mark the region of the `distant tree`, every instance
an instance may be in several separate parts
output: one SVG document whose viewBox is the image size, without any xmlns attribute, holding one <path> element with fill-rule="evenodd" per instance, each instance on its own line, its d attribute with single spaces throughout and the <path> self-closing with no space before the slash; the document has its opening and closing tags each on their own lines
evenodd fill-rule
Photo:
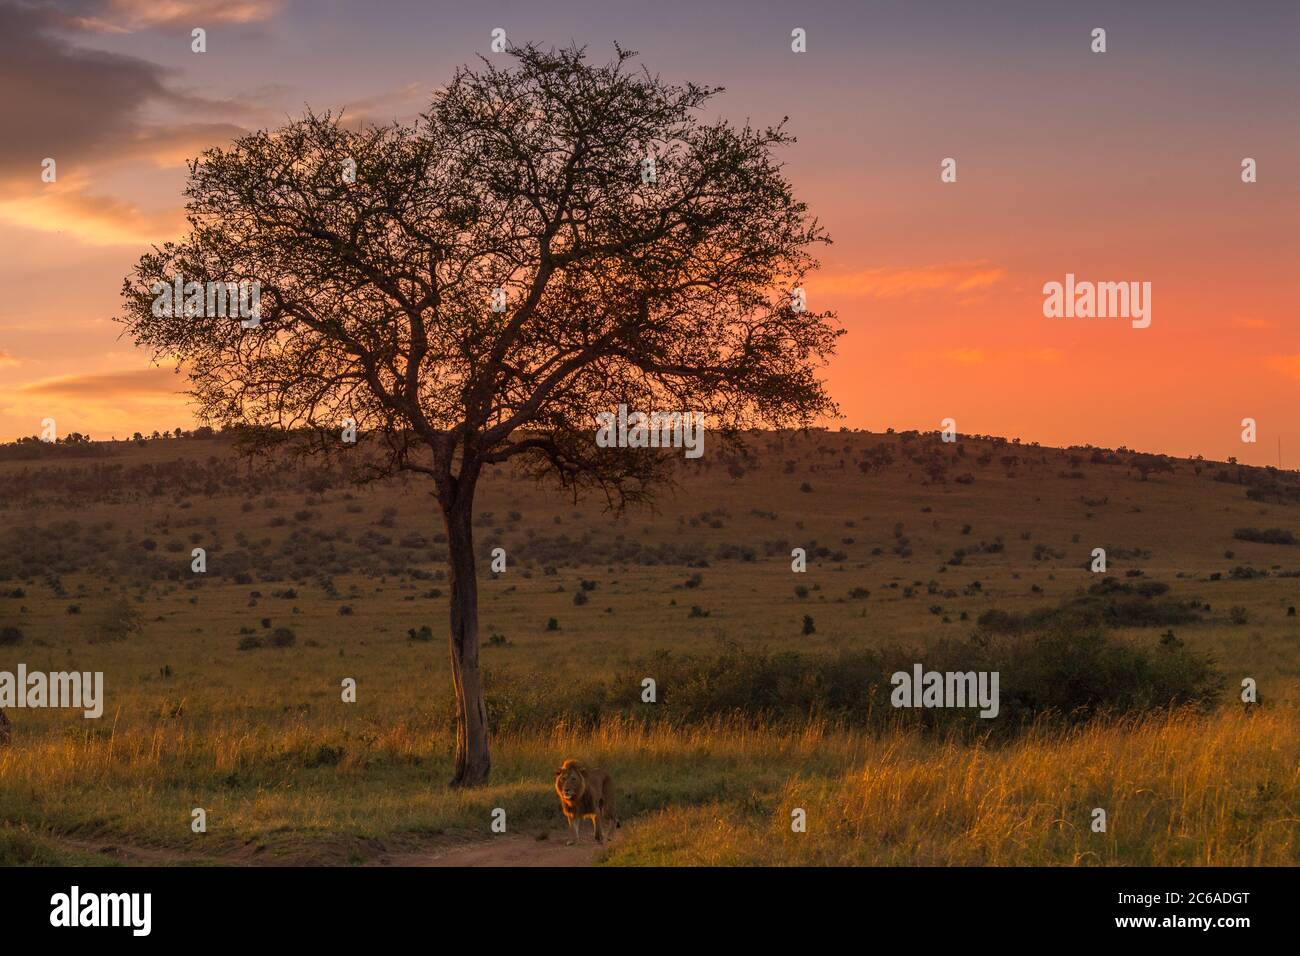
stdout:
<svg viewBox="0 0 1300 956">
<path fill-rule="evenodd" d="M 1137 470 L 1142 481 L 1147 481 L 1150 473 L 1174 473 L 1174 464 L 1164 456 L 1144 454 L 1133 457 L 1129 466 Z"/>
<path fill-rule="evenodd" d="M 273 132 L 259 131 L 192 161 L 187 188 L 189 235 L 143 256 L 124 284 L 124 322 L 137 343 L 186 363 L 201 419 L 227 427 L 308 428 L 336 435 L 349 417 L 383 454 L 381 471 L 410 470 L 430 478 L 449 540 L 451 664 L 458 714 L 454 785 L 477 785 L 489 778 L 490 756 L 480 668 L 477 587 L 472 523 L 475 489 L 485 467 L 513 460 L 533 476 L 551 475 L 573 493 L 598 488 L 614 509 L 648 497 L 681 457 L 596 446 L 596 413 L 617 408 L 699 410 L 722 438 L 748 426 L 796 427 L 837 412 L 816 374 L 841 334 L 831 315 L 794 307 L 793 292 L 816 265 L 808 247 L 827 239 L 792 191 L 772 153 L 791 139 L 781 126 L 759 130 L 700 117 L 713 88 L 670 85 L 630 66 L 626 50 L 605 66 L 592 66 L 581 49 L 546 50 L 514 48 L 512 68 L 459 69 L 417 124 L 348 129 L 335 116 L 310 114 Z M 153 313 L 154 287 L 180 275 L 188 282 L 260 282 L 260 321 Z"/>
</svg>

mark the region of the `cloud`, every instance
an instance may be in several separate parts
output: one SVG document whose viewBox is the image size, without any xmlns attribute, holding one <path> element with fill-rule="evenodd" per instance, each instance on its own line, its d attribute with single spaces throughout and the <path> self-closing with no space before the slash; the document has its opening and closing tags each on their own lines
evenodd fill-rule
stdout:
<svg viewBox="0 0 1300 956">
<path fill-rule="evenodd" d="M 1266 360 L 1267 366 L 1289 377 L 1300 380 L 1300 353 L 1291 355 L 1281 355 L 1269 356 Z"/>
<path fill-rule="evenodd" d="M 397 121 L 413 119 L 429 107 L 434 90 L 427 83 L 416 81 L 382 91 L 368 96 L 350 98 L 343 106 L 343 125 L 350 129 L 357 129 L 363 126 L 384 125 Z"/>
<path fill-rule="evenodd" d="M 1007 361 L 1019 364 L 1056 364 L 1064 358 L 1062 350 L 1055 348 L 1045 348 L 1029 350 L 1016 350 L 1004 352 L 991 352 L 985 348 L 965 347 L 954 347 L 943 352 L 940 357 L 948 361 L 964 365 L 975 365 L 984 364 L 990 361 Z"/>
<path fill-rule="evenodd" d="M 282 6 L 282 0 L 78 0 L 51 5 L 63 23 L 70 27 L 95 32 L 121 34 L 150 29 L 182 28 L 187 32 L 194 27 L 215 24 L 246 24 L 264 21 L 277 15 Z"/>
<path fill-rule="evenodd" d="M 21 360 L 15 357 L 10 353 L 0 348 L 0 368 L 17 366 L 21 364 Z"/>
<path fill-rule="evenodd" d="M 5 90 L 5 135 L 0 138 L 0 174 L 7 180 L 22 177 L 39 183 L 41 159 L 52 156 L 62 165 L 92 156 L 133 127 L 136 111 L 148 100 L 168 96 L 163 68 L 136 58 L 75 47 L 50 32 L 54 22 L 46 11 L 24 7 L 0 6 L 0 89 Z"/>
<path fill-rule="evenodd" d="M 965 365 L 982 364 L 985 360 L 985 354 L 982 349 L 972 348 L 954 348 L 943 352 L 942 357 L 950 361 Z"/>
<path fill-rule="evenodd" d="M 1013 353 L 1013 356 L 1023 361 L 1039 364 L 1057 364 L 1064 358 L 1064 352 L 1057 348 L 1047 347 L 1044 348 Z"/>
<path fill-rule="evenodd" d="M 0 89 L 4 91 L 5 135 L 0 138 L 0 192 L 27 192 L 41 185 L 41 161 L 48 157 L 56 160 L 61 174 L 121 159 L 149 158 L 156 163 L 176 164 L 214 143 L 228 140 L 244 130 L 228 121 L 231 117 L 250 118 L 259 114 L 256 105 L 239 98 L 216 100 L 180 89 L 164 67 L 141 59 L 75 46 L 56 32 L 60 22 L 47 8 L 0 6 Z M 153 103 L 192 116 L 197 112 L 215 117 L 211 123 L 180 122 L 162 127 L 140 122 L 139 115 Z"/>
<path fill-rule="evenodd" d="M 180 379 L 173 368 L 152 367 L 148 369 L 66 376 L 49 379 L 27 385 L 18 390 L 23 394 L 55 398 L 105 400 L 154 396 L 173 396 L 182 391 Z"/>
<path fill-rule="evenodd" d="M 215 145 L 224 144 L 246 134 L 247 129 L 234 123 L 215 122 L 211 123 L 191 123 L 165 129 L 156 127 L 137 130 L 122 140 L 115 160 L 143 160 L 160 167 L 178 167 Z"/>
<path fill-rule="evenodd" d="M 180 207 L 160 212 L 148 212 L 130 202 L 89 193 L 81 182 L 51 184 L 43 190 L 22 197 L 0 198 L 0 218 L 16 226 L 52 232 L 70 233 L 76 238 L 93 245 L 145 246 L 179 236 L 184 230 L 184 212 Z"/>
<path fill-rule="evenodd" d="M 972 346 L 957 346 L 939 353 L 939 359 L 959 365 L 983 365 L 991 363 L 1011 363 L 1019 365 L 1053 365 L 1061 362 L 1066 353 L 1058 349 L 1023 349 L 1004 351 L 993 351 Z"/>
<path fill-rule="evenodd" d="M 819 275 L 808 282 L 820 296 L 835 295 L 894 299 L 934 293 L 947 294 L 968 293 L 989 288 L 1006 278 L 1006 270 L 983 261 L 978 262 L 912 267 L 879 267 L 856 271 Z"/>
<path fill-rule="evenodd" d="M 1271 329 L 1276 327 L 1276 323 L 1270 320 L 1264 319 L 1240 316 L 1232 316 L 1231 323 L 1236 327 L 1254 330 L 1264 330 Z"/>
</svg>

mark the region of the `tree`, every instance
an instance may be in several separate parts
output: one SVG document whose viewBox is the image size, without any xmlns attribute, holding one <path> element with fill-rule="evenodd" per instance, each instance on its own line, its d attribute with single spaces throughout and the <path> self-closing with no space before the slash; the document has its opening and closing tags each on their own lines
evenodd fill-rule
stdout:
<svg viewBox="0 0 1300 956">
<path fill-rule="evenodd" d="M 124 322 L 136 342 L 184 362 L 201 421 L 264 430 L 312 429 L 337 434 L 350 417 L 382 463 L 375 473 L 408 470 L 430 478 L 449 540 L 451 661 L 458 716 L 454 785 L 485 783 L 491 762 L 479 660 L 477 583 L 471 522 L 476 485 L 485 468 L 509 461 L 536 477 L 552 476 L 574 494 L 597 488 L 615 510 L 644 499 L 677 467 L 668 453 L 596 446 L 596 414 L 618 407 L 701 411 L 724 440 L 750 425 L 797 426 L 837 412 L 817 376 L 840 334 L 831 313 L 806 311 L 793 295 L 816 264 L 808 249 L 828 239 L 784 178 L 773 152 L 791 139 L 782 126 L 762 129 L 701 120 L 700 109 L 718 89 L 672 85 L 628 65 L 634 54 L 620 49 L 610 64 L 591 65 L 582 49 L 545 50 L 531 46 L 511 50 L 512 66 L 461 67 L 417 123 L 350 129 L 332 114 L 309 113 L 274 132 L 258 131 L 191 161 L 187 191 L 188 236 L 144 255 L 123 286 Z M 160 286 L 182 276 L 185 282 L 260 282 L 260 316 L 255 322 L 151 308 Z"/>
</svg>

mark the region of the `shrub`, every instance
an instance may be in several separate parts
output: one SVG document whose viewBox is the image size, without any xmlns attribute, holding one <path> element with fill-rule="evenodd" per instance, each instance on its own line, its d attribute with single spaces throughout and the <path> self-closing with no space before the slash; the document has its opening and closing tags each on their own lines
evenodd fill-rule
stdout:
<svg viewBox="0 0 1300 956">
<path fill-rule="evenodd" d="M 24 639 L 24 634 L 19 628 L 11 626 L 7 626 L 0 629 L 0 646 L 13 646 L 21 643 Z"/>
<path fill-rule="evenodd" d="M 142 620 L 139 610 L 124 596 L 119 596 L 102 610 L 95 618 L 91 638 L 92 642 L 118 642 L 142 631 Z"/>
<path fill-rule="evenodd" d="M 1264 529 L 1248 528 L 1240 528 L 1235 530 L 1233 534 L 1234 538 L 1250 542 L 1286 545 L 1294 545 L 1300 543 L 1291 531 L 1279 528 Z"/>
<path fill-rule="evenodd" d="M 983 630 L 995 633 L 1018 633 L 1056 627 L 1080 629 L 1098 627 L 1167 627 L 1195 622 L 1200 619 L 1199 602 L 1178 600 L 1162 597 L 1168 590 L 1168 585 L 1158 581 L 1142 581 L 1129 584 L 1110 577 L 1089 587 L 1087 591 L 1054 607 L 1036 609 L 1025 613 L 1013 613 L 994 608 L 982 613 L 976 622 Z"/>
<path fill-rule="evenodd" d="M 272 646 L 283 648 L 293 646 L 296 642 L 296 635 L 289 627 L 279 627 L 274 630 L 270 639 Z"/>
<path fill-rule="evenodd" d="M 1210 707 L 1218 698 L 1224 683 L 1208 658 L 1191 652 L 1175 638 L 1165 637 L 1135 644 L 1113 638 L 1100 628 L 1082 631 L 1050 630 L 1024 638 L 943 642 L 921 649 L 898 646 L 828 655 L 788 651 L 774 653 L 731 645 L 719 656 L 661 654 L 631 663 L 609 683 L 586 684 L 559 693 L 530 679 L 512 685 L 488 684 L 488 712 L 494 719 L 513 726 L 553 727 L 559 721 L 590 725 L 616 713 L 626 718 L 684 726 L 740 716 L 747 721 L 799 724 L 816 717 L 849 726 L 884 728 L 901 725 L 927 730 L 1005 737 L 1039 722 L 1076 723 L 1091 719 L 1144 713 L 1175 706 Z M 894 672 L 911 673 L 915 663 L 939 672 L 998 671 L 1000 718 L 991 721 L 978 717 L 978 708 L 895 708 L 890 705 Z M 641 680 L 653 673 L 662 692 L 654 708 L 640 704 Z"/>
</svg>

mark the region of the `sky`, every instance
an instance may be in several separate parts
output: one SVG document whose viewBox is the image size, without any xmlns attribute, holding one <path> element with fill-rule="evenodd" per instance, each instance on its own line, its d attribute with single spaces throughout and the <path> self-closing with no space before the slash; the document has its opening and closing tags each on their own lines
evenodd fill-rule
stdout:
<svg viewBox="0 0 1300 956">
<path fill-rule="evenodd" d="M 252 129 L 273 128 L 306 110 L 342 109 L 356 121 L 412 121 L 457 66 L 487 55 L 497 26 L 515 43 L 586 44 L 592 60 L 605 61 L 619 42 L 665 80 L 723 86 L 708 114 L 765 126 L 786 117 L 798 142 L 783 152 L 787 175 L 834 241 L 806 288 L 810 309 L 833 309 L 847 332 L 824 376 L 849 428 L 937 429 L 949 417 L 961 433 L 1002 435 L 1050 445 L 1089 444 L 1277 465 L 1300 466 L 1300 342 L 1294 280 L 1300 271 L 1300 3 L 872 2 L 489 0 L 467 3 L 316 0 L 72 0 L 0 2 L 0 441 L 39 433 L 44 417 L 98 439 L 193 424 L 181 377 L 132 345 L 115 322 L 123 278 L 148 246 L 182 235 L 185 160 Z M 1136 329 L 1128 319 L 1045 317 L 1044 284 L 1081 281 L 1151 283 L 1151 324 Z M 207 30 L 207 53 L 190 50 L 194 27 Z M 1242 419 L 1257 421 L 1257 443 L 1242 442 Z M 956 182 L 941 181 L 941 162 L 956 160 Z M 56 160 L 56 182 L 42 182 L 43 159 Z M 795 28 L 806 31 L 806 53 L 790 49 Z M 1256 160 L 1257 181 L 1241 181 L 1245 158 Z M 1106 52 L 1092 52 L 1096 28 L 1105 29 Z"/>
</svg>

